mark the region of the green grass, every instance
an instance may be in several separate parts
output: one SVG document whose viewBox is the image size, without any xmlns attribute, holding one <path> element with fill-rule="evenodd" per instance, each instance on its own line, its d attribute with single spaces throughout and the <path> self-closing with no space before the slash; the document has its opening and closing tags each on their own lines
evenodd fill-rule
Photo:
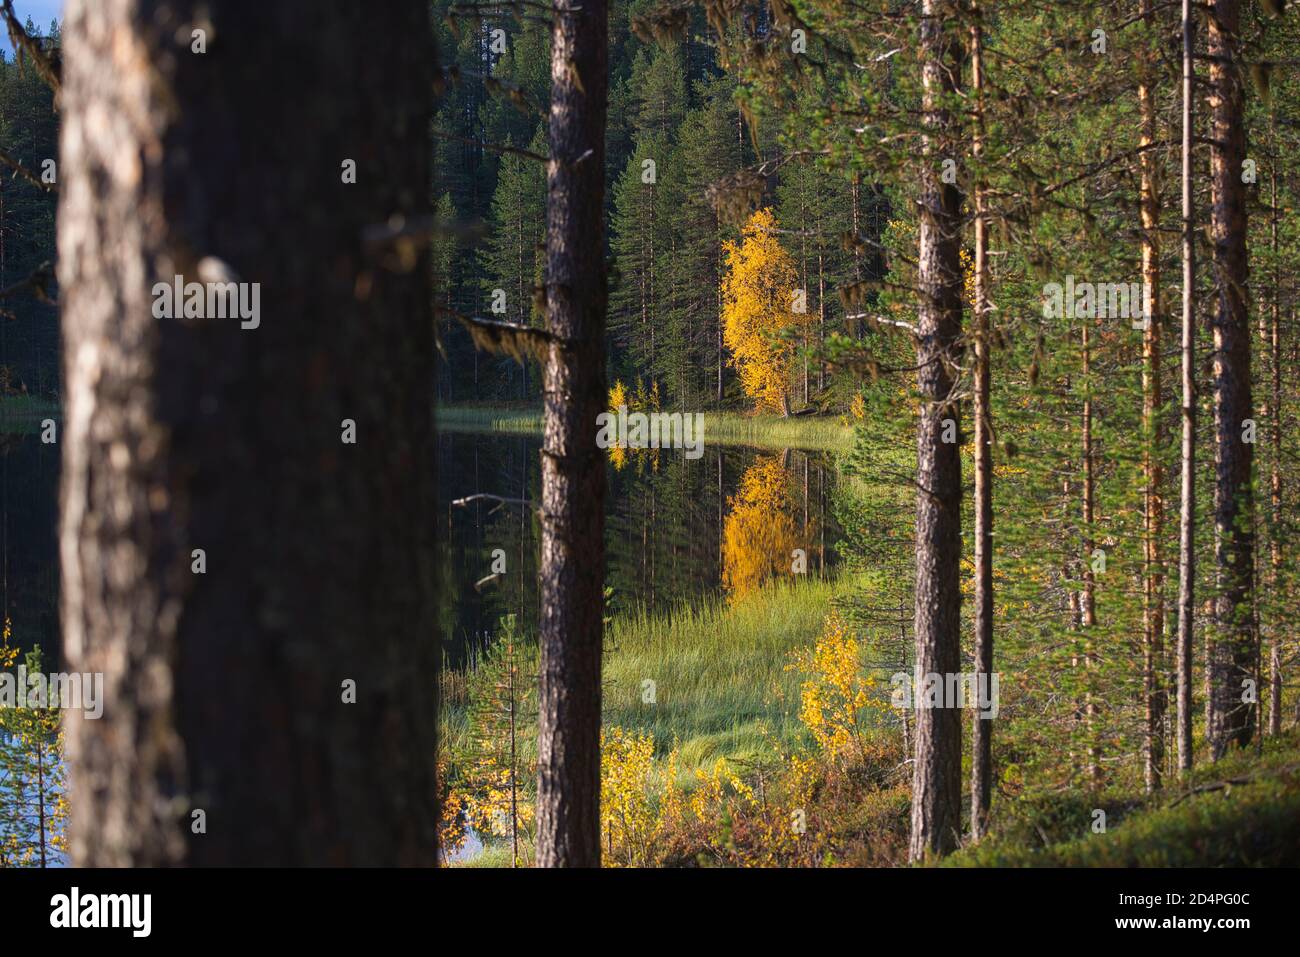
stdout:
<svg viewBox="0 0 1300 957">
<path fill-rule="evenodd" d="M 800 674 L 784 670 L 793 650 L 811 644 L 820 633 L 833 590 L 831 582 L 814 581 L 766 587 L 730 607 L 721 597 L 681 608 L 670 614 L 648 614 L 639 611 L 616 617 L 607 631 L 603 677 L 604 725 L 654 733 L 657 750 L 664 755 L 677 743 L 681 771 L 710 766 L 721 756 L 746 763 L 802 741 L 803 731 L 798 716 Z M 444 735 L 453 752 L 469 743 L 464 704 L 457 701 L 455 674 L 443 675 L 447 704 L 442 710 Z M 531 722 L 519 732 L 521 758 L 531 761 L 535 754 L 536 723 Z M 655 703 L 643 703 L 643 681 L 654 681 Z"/>
<path fill-rule="evenodd" d="M 42 420 L 46 418 L 59 419 L 61 415 L 61 408 L 57 401 L 29 395 L 0 396 L 0 431 L 9 434 L 34 434 L 40 431 Z"/>
<path fill-rule="evenodd" d="M 705 413 L 705 434 L 707 442 L 728 445 L 741 445 L 769 449 L 796 449 L 814 451 L 844 451 L 852 445 L 853 429 L 838 416 L 808 416 L 785 418 L 777 416 L 750 416 L 734 413 Z"/>
<path fill-rule="evenodd" d="M 852 428 L 835 416 L 808 416 L 784 418 L 777 416 L 751 416 L 729 412 L 705 412 L 705 442 L 711 445 L 737 445 L 768 449 L 797 449 L 815 451 L 838 451 L 848 449 L 852 443 Z M 438 428 L 447 432 L 499 432 L 509 434 L 541 435 L 543 425 L 541 409 L 531 407 L 477 405 L 445 405 L 437 409 Z"/>
<path fill-rule="evenodd" d="M 442 405 L 436 409 L 436 421 L 438 429 L 445 432 L 498 432 L 508 434 L 541 435 L 543 426 L 541 408 L 474 405 Z"/>
<path fill-rule="evenodd" d="M 1300 863 L 1300 732 L 1295 731 L 1266 741 L 1262 757 L 1252 749 L 1230 755 L 1216 764 L 1198 767 L 1186 782 L 1172 782 L 1164 793 L 1150 797 L 1140 793 L 1109 791 L 1092 797 L 1085 793 L 1059 794 L 1021 802 L 1007 809 L 1008 820 L 996 822 L 995 832 L 986 842 L 953 855 L 946 863 L 953 866 L 1142 867 L 1222 867 L 1295 866 Z M 1106 810 L 1106 833 L 1092 833 L 1093 809 Z"/>
<path fill-rule="evenodd" d="M 798 716 L 800 675 L 785 669 L 792 651 L 815 641 L 830 603 L 832 584 L 815 580 L 761 589 L 730 608 L 720 599 L 668 615 L 634 614 L 614 620 L 609 637 L 610 649 L 605 666 L 605 724 L 654 733 L 657 749 L 666 753 L 677 741 L 682 769 L 711 766 L 720 756 L 750 762 L 803 738 Z M 642 703 L 642 687 L 645 680 L 654 681 L 655 703 Z"/>
</svg>

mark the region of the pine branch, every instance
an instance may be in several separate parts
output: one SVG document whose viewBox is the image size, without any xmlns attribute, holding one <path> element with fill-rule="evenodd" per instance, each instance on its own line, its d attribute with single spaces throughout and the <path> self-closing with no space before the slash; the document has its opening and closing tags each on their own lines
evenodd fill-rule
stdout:
<svg viewBox="0 0 1300 957">
<path fill-rule="evenodd" d="M 57 188 L 56 184 L 43 182 L 38 175 L 33 172 L 6 150 L 0 148 L 0 161 L 12 169 L 15 175 L 24 179 L 37 188 L 48 193 L 57 193 Z"/>
<path fill-rule="evenodd" d="M 526 356 L 545 363 L 552 345 L 565 349 L 574 347 L 575 343 L 557 336 L 548 331 L 514 323 L 468 316 L 446 309 L 437 309 L 440 313 L 453 316 L 468 330 L 476 347 L 490 353 L 507 355 L 522 364 Z"/>
</svg>

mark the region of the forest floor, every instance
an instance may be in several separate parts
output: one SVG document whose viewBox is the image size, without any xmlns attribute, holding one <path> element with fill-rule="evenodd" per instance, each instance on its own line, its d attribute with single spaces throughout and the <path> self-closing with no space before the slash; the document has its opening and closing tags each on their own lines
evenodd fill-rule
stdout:
<svg viewBox="0 0 1300 957">
<path fill-rule="evenodd" d="M 814 451 L 842 451 L 852 446 L 853 430 L 844 416 L 805 415 L 786 417 L 767 415 L 751 415 L 735 412 L 704 412 L 704 439 L 707 445 L 740 445 L 763 449 L 794 449 Z M 494 432 L 540 436 L 542 432 L 542 411 L 538 406 L 498 404 L 456 404 L 438 406 L 437 425 L 439 430 L 449 432 Z"/>
<path fill-rule="evenodd" d="M 945 863 L 954 866 L 1141 867 L 1248 867 L 1300 865 L 1300 728 L 1293 727 L 1280 736 L 1264 738 L 1262 746 L 1231 753 L 1215 764 L 1205 763 L 1193 768 L 1186 781 L 1172 781 L 1156 795 L 1116 788 L 1093 795 L 1082 791 L 1060 793 L 1028 802 L 1008 802 L 994 809 L 997 825 L 991 839 L 953 855 Z M 1105 812 L 1105 832 L 1094 834 L 1093 825 L 1098 808 Z"/>
<path fill-rule="evenodd" d="M 842 579 L 766 587 L 731 605 L 721 598 L 666 614 L 631 613 L 615 616 L 606 634 L 604 733 L 653 734 L 657 765 L 675 750 L 676 786 L 689 802 L 692 794 L 710 795 L 720 761 L 763 805 L 732 801 L 720 818 L 706 827 L 687 818 L 659 830 L 653 853 L 657 864 L 672 866 L 905 866 L 910 816 L 909 763 L 893 723 L 871 720 L 860 759 L 833 762 L 820 752 L 800 718 L 801 668 L 790 666 L 799 652 L 815 646 L 833 596 L 852 582 Z M 963 848 L 942 863 L 948 866 L 1000 867 L 1049 866 L 1271 866 L 1300 864 L 1300 727 L 1261 745 L 1194 768 L 1186 781 L 1169 781 L 1163 791 L 1149 796 L 1131 777 L 1099 792 L 1067 787 L 1032 793 L 999 793 L 994 799 L 992 835 L 979 845 Z M 787 826 L 792 807 L 806 820 L 808 838 L 774 848 L 773 833 Z M 448 701 L 446 732 L 453 746 L 467 734 L 464 705 Z M 466 866 L 510 866 L 507 850 L 494 840 Z M 792 755 L 814 783 L 796 799 L 787 794 Z M 525 766 L 535 761 L 535 727 L 521 729 Z M 1095 831 L 1098 809 L 1105 812 L 1105 831 Z"/>
</svg>

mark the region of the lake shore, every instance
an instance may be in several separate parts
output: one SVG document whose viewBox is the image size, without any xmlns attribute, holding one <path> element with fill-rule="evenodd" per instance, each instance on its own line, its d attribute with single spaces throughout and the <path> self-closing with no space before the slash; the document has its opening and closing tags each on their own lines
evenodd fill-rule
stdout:
<svg viewBox="0 0 1300 957">
<path fill-rule="evenodd" d="M 706 445 L 730 445 L 766 449 L 792 449 L 835 452 L 847 450 L 852 445 L 853 429 L 842 416 L 791 416 L 749 415 L 733 412 L 706 412 L 704 416 L 704 436 Z M 510 434 L 541 435 L 543 426 L 540 407 L 499 404 L 453 404 L 437 406 L 436 417 L 438 430 L 449 432 L 497 432 Z"/>
</svg>

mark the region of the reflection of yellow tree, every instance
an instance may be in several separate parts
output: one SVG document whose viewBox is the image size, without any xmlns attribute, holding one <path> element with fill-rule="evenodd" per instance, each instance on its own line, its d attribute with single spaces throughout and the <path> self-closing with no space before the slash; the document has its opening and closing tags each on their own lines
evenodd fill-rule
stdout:
<svg viewBox="0 0 1300 957">
<path fill-rule="evenodd" d="M 620 380 L 616 380 L 608 395 L 608 411 L 612 414 L 617 414 L 620 406 L 627 406 L 629 402 L 627 391 L 624 383 Z M 626 464 L 627 458 L 627 449 L 615 444 L 609 447 L 607 451 L 611 462 L 617 471 L 621 471 Z"/>
<path fill-rule="evenodd" d="M 617 416 L 621 407 L 626 407 L 629 413 L 638 411 L 649 413 L 660 411 L 661 405 L 658 383 L 653 382 L 649 391 L 645 390 L 641 381 L 637 382 L 635 393 L 630 394 L 621 380 L 616 380 L 608 393 L 608 412 Z M 607 450 L 611 463 L 617 471 L 621 471 L 629 461 L 629 453 L 635 454 L 639 463 L 646 456 L 649 460 L 654 470 L 658 471 L 659 461 L 659 449 L 629 448 L 616 444 L 610 446 Z"/>
<path fill-rule="evenodd" d="M 792 574 L 794 549 L 804 546 L 789 512 L 791 506 L 787 473 L 778 456 L 759 456 L 743 475 L 737 493 L 728 499 L 729 512 L 723 528 L 723 584 L 730 600 L 734 601 L 753 591 L 774 576 Z"/>
</svg>

